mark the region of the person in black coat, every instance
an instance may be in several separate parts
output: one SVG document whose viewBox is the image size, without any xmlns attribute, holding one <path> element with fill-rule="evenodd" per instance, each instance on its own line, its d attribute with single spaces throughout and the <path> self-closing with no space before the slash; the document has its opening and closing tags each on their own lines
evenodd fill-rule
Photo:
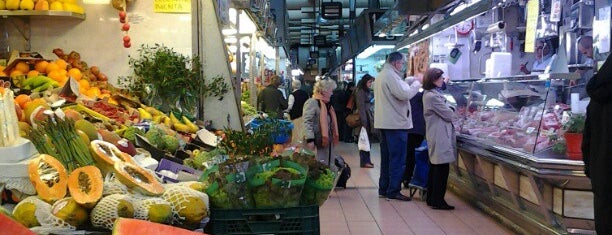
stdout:
<svg viewBox="0 0 612 235">
<path fill-rule="evenodd" d="M 413 124 L 413 128 L 408 130 L 408 140 L 407 147 L 408 145 L 406 160 L 406 166 L 404 174 L 404 182 L 403 180 L 404 187 L 408 187 L 414 172 L 415 164 L 415 148 L 419 147 L 423 141 L 425 137 L 425 122 L 423 114 L 423 92 L 419 91 L 410 101 L 411 105 L 412 118 Z"/>
<path fill-rule="evenodd" d="M 610 200 L 612 196 L 612 135 L 610 131 L 612 127 L 612 56 L 609 56 L 602 67 L 595 76 L 591 78 L 587 85 L 586 90 L 591 99 L 587 109 L 586 120 L 582 143 L 583 159 L 585 166 L 585 173 L 591 180 L 592 188 L 594 195 L 594 204 L 595 226 L 597 234 L 612 234 L 612 204 Z"/>
</svg>

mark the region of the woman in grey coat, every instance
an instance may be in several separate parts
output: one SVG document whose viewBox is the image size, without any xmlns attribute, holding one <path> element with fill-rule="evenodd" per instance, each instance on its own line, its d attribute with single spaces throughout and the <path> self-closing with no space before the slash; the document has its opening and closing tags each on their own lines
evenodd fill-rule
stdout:
<svg viewBox="0 0 612 235">
<path fill-rule="evenodd" d="M 304 127 L 303 125 L 304 138 L 306 141 L 306 147 L 317 152 L 317 159 L 328 164 L 332 163 L 331 158 L 332 147 L 338 143 L 339 135 L 336 116 L 333 108 L 330 102 L 329 103 L 332 94 L 337 85 L 333 80 L 321 80 L 314 84 L 313 92 L 313 96 L 304 103 L 303 111 Z"/>
<path fill-rule="evenodd" d="M 449 163 L 456 161 L 456 137 L 452 121 L 455 116 L 453 107 L 447 102 L 440 89 L 444 86 L 443 71 L 436 68 L 431 68 L 426 71 L 423 80 L 423 89 L 425 90 L 423 96 L 423 114 L 425 119 L 426 129 L 426 138 L 428 142 L 428 149 L 430 164 L 430 168 L 428 182 L 428 190 L 427 205 L 434 209 L 447 210 L 451 210 L 455 208 L 447 204 L 444 198 L 446 190 L 449 172 Z"/>
<path fill-rule="evenodd" d="M 363 126 L 367 132 L 370 143 L 375 134 L 375 130 L 373 126 L 374 122 L 374 118 L 371 101 L 373 94 L 370 89 L 372 84 L 375 78 L 368 74 L 365 74 L 358 83 L 357 87 L 355 91 L 356 99 L 357 111 L 359 114 L 362 128 Z M 371 160 L 369 151 L 360 150 L 360 168 L 373 168 L 374 166 Z M 360 127 L 356 129 L 360 129 Z"/>
</svg>

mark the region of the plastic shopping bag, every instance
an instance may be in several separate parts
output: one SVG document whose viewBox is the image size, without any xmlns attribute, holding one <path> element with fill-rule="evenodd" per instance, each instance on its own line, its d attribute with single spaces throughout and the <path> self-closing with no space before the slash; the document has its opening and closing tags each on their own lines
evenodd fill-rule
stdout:
<svg viewBox="0 0 612 235">
<path fill-rule="evenodd" d="M 358 149 L 362 151 L 366 151 L 369 152 L 370 150 L 370 144 L 367 132 L 365 128 L 363 127 L 361 127 L 361 129 L 358 142 Z"/>
</svg>

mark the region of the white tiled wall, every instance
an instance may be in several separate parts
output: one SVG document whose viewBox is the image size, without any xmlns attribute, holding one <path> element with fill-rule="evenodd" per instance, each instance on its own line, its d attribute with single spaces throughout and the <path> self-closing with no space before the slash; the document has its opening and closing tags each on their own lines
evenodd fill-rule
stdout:
<svg viewBox="0 0 612 235">
<path fill-rule="evenodd" d="M 141 44 L 152 45 L 156 43 L 168 46 L 183 54 L 192 56 L 192 37 L 191 14 L 183 14 L 153 13 L 153 1 L 145 0 L 137 0 L 128 5 L 128 20 L 131 26 L 129 31 L 132 47 L 128 49 L 124 48 L 122 39 L 125 33 L 121 29 L 122 23 L 119 22 L 118 11 L 109 5 L 81 4 L 86 10 L 86 20 L 68 18 L 48 17 L 34 17 L 30 19 L 31 31 L 31 50 L 41 53 L 45 59 L 54 59 L 58 58 L 51 52 L 55 48 L 61 48 L 67 53 L 73 50 L 79 52 L 83 61 L 87 62 L 89 66 L 95 65 L 99 66 L 100 70 L 108 76 L 110 82 L 116 84 L 118 76 L 127 76 L 133 72 L 128 63 L 128 55 L 138 56 L 137 50 Z M 21 50 L 25 50 L 23 41 L 17 41 L 13 47 Z"/>
</svg>

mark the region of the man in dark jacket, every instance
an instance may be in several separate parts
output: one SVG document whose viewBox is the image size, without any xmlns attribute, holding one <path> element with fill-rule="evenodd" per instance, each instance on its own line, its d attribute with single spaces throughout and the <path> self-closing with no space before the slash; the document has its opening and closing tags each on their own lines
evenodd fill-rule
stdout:
<svg viewBox="0 0 612 235">
<path fill-rule="evenodd" d="M 592 188 L 594 195 L 594 204 L 595 226 L 597 234 L 612 234 L 612 204 L 610 200 L 612 196 L 612 136 L 610 132 L 612 126 L 612 56 L 609 56 L 602 67 L 594 77 L 590 79 L 587 85 L 586 90 L 591 99 L 587 109 L 587 113 L 582 146 L 583 158 L 585 165 L 585 173 L 591 180 Z"/>
<path fill-rule="evenodd" d="M 283 111 L 287 109 L 288 104 L 284 97 L 282 93 L 278 88 L 282 82 L 280 77 L 277 75 L 275 75 L 270 78 L 270 84 L 259 93 L 257 101 L 258 105 L 258 110 L 270 114 L 274 113 L 278 118 L 283 118 Z"/>
<path fill-rule="evenodd" d="M 411 106 L 412 118 L 413 124 L 413 128 L 408 130 L 408 138 L 406 162 L 406 168 L 405 168 L 403 181 L 404 187 L 408 187 L 414 172 L 415 164 L 415 148 L 419 147 L 423 141 L 425 136 L 425 122 L 423 114 L 423 92 L 419 92 L 410 100 Z"/>
</svg>

